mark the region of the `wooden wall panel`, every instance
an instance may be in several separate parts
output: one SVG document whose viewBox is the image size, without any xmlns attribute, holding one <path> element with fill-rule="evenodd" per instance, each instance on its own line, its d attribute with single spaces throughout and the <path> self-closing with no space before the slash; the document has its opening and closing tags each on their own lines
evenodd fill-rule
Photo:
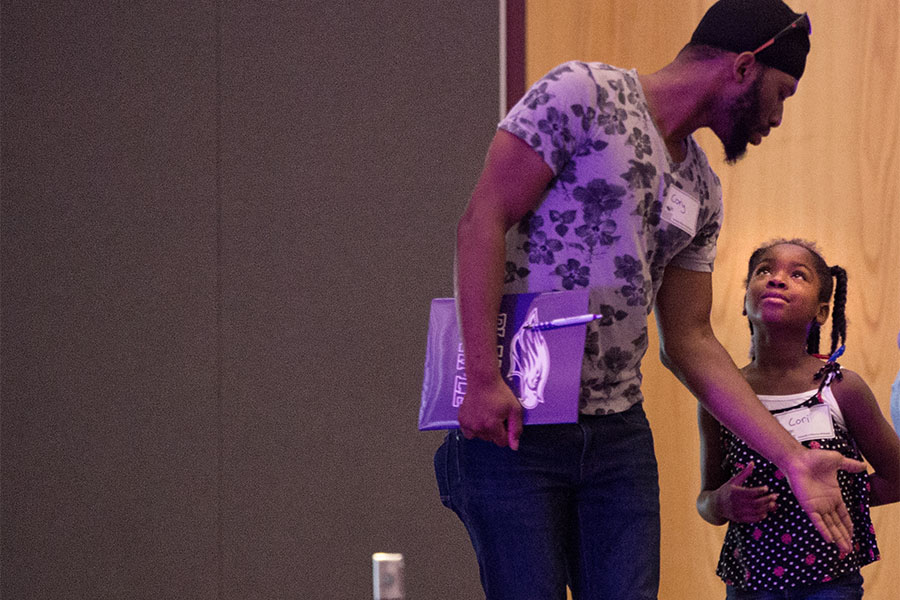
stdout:
<svg viewBox="0 0 900 600">
<path fill-rule="evenodd" d="M 795 0 L 789 3 L 795 11 L 808 10 L 813 24 L 812 51 L 797 95 L 786 103 L 784 122 L 760 147 L 751 147 L 747 157 L 735 166 L 724 165 L 720 143 L 708 129 L 697 134 L 724 185 L 727 218 L 720 242 L 714 283 L 716 297 L 713 315 L 715 331 L 738 364 L 745 364 L 750 340 L 746 322 L 740 315 L 746 258 L 755 246 L 774 237 L 804 237 L 818 241 L 829 262 L 843 265 L 849 271 L 849 345 L 842 364 L 859 372 L 871 386 L 887 415 L 890 386 L 900 363 L 895 340 L 900 326 L 900 139 L 900 5 L 894 0 L 837 3 L 827 0 Z M 597 60 L 649 73 L 665 65 L 685 43 L 711 0 L 666 1 L 582 0 L 560 3 L 547 0 L 527 1 L 526 73 L 529 85 L 556 64 L 570 59 Z M 661 599 L 721 597 L 725 588 L 713 573 L 724 529 L 711 527 L 699 518 L 693 505 L 699 486 L 699 457 L 693 398 L 658 362 L 655 334 L 644 365 L 647 410 L 654 429 L 661 472 L 663 530 Z M 873 509 L 883 560 L 864 569 L 866 597 L 873 600 L 893 598 L 900 587 L 900 504 Z"/>
</svg>

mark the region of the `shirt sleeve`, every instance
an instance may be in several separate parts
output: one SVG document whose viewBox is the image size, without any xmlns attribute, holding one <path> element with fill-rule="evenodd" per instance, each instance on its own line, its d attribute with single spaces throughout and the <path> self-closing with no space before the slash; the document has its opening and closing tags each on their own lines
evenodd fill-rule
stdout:
<svg viewBox="0 0 900 600">
<path fill-rule="evenodd" d="M 724 209 L 721 186 L 719 179 L 706 162 L 703 169 L 708 187 L 708 197 L 704 199 L 704 204 L 698 222 L 698 230 L 690 244 L 675 256 L 670 263 L 683 269 L 701 272 L 713 272 L 718 238 L 723 223 Z"/>
<path fill-rule="evenodd" d="M 557 66 L 532 86 L 526 95 L 522 97 L 499 124 L 497 128 L 505 130 L 520 138 L 532 147 L 557 176 L 564 169 L 581 145 L 590 142 L 595 124 L 597 85 L 587 64 L 575 60 Z"/>
</svg>

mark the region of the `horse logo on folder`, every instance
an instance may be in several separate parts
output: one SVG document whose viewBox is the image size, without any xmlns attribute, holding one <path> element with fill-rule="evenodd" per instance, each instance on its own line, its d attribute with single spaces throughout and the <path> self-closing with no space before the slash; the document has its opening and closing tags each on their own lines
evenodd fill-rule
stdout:
<svg viewBox="0 0 900 600">
<path fill-rule="evenodd" d="M 524 408 L 532 409 L 544 402 L 544 392 L 550 371 L 550 353 L 548 344 L 541 331 L 532 327 L 539 324 L 538 309 L 533 307 L 525 321 L 513 337 L 510 344 L 510 362 L 507 380 L 511 382 L 516 377 L 519 383 L 518 399 Z"/>
</svg>

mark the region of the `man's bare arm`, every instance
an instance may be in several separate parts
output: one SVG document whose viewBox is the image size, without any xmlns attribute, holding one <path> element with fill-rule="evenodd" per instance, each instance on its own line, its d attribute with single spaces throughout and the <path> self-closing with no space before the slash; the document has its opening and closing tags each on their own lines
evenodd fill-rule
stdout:
<svg viewBox="0 0 900 600">
<path fill-rule="evenodd" d="M 464 346 L 467 384 L 465 398 L 459 410 L 460 429 L 467 438 L 476 437 L 517 449 L 522 427 L 522 407 L 500 375 L 496 354 L 496 323 L 505 271 L 505 235 L 508 229 L 538 205 L 553 175 L 551 170 L 534 150 L 519 138 L 503 130 L 499 130 L 490 146 L 483 171 L 457 228 L 456 273 L 456 296 Z"/>
</svg>

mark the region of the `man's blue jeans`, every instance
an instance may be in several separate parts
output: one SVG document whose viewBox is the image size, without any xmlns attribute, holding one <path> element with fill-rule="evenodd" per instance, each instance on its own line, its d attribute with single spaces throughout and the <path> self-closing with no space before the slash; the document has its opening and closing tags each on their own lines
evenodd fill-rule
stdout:
<svg viewBox="0 0 900 600">
<path fill-rule="evenodd" d="M 577 424 L 525 426 L 518 452 L 479 439 L 466 440 L 458 430 L 450 431 L 435 455 L 435 468 L 442 502 L 455 511 L 467 528 L 478 559 L 482 584 L 488 600 L 565 600 L 565 587 L 568 583 L 576 600 L 601 600 L 656 599 L 659 581 L 659 498 L 658 475 L 651 432 L 640 403 L 623 413 L 600 416 L 581 416 Z"/>
</svg>

